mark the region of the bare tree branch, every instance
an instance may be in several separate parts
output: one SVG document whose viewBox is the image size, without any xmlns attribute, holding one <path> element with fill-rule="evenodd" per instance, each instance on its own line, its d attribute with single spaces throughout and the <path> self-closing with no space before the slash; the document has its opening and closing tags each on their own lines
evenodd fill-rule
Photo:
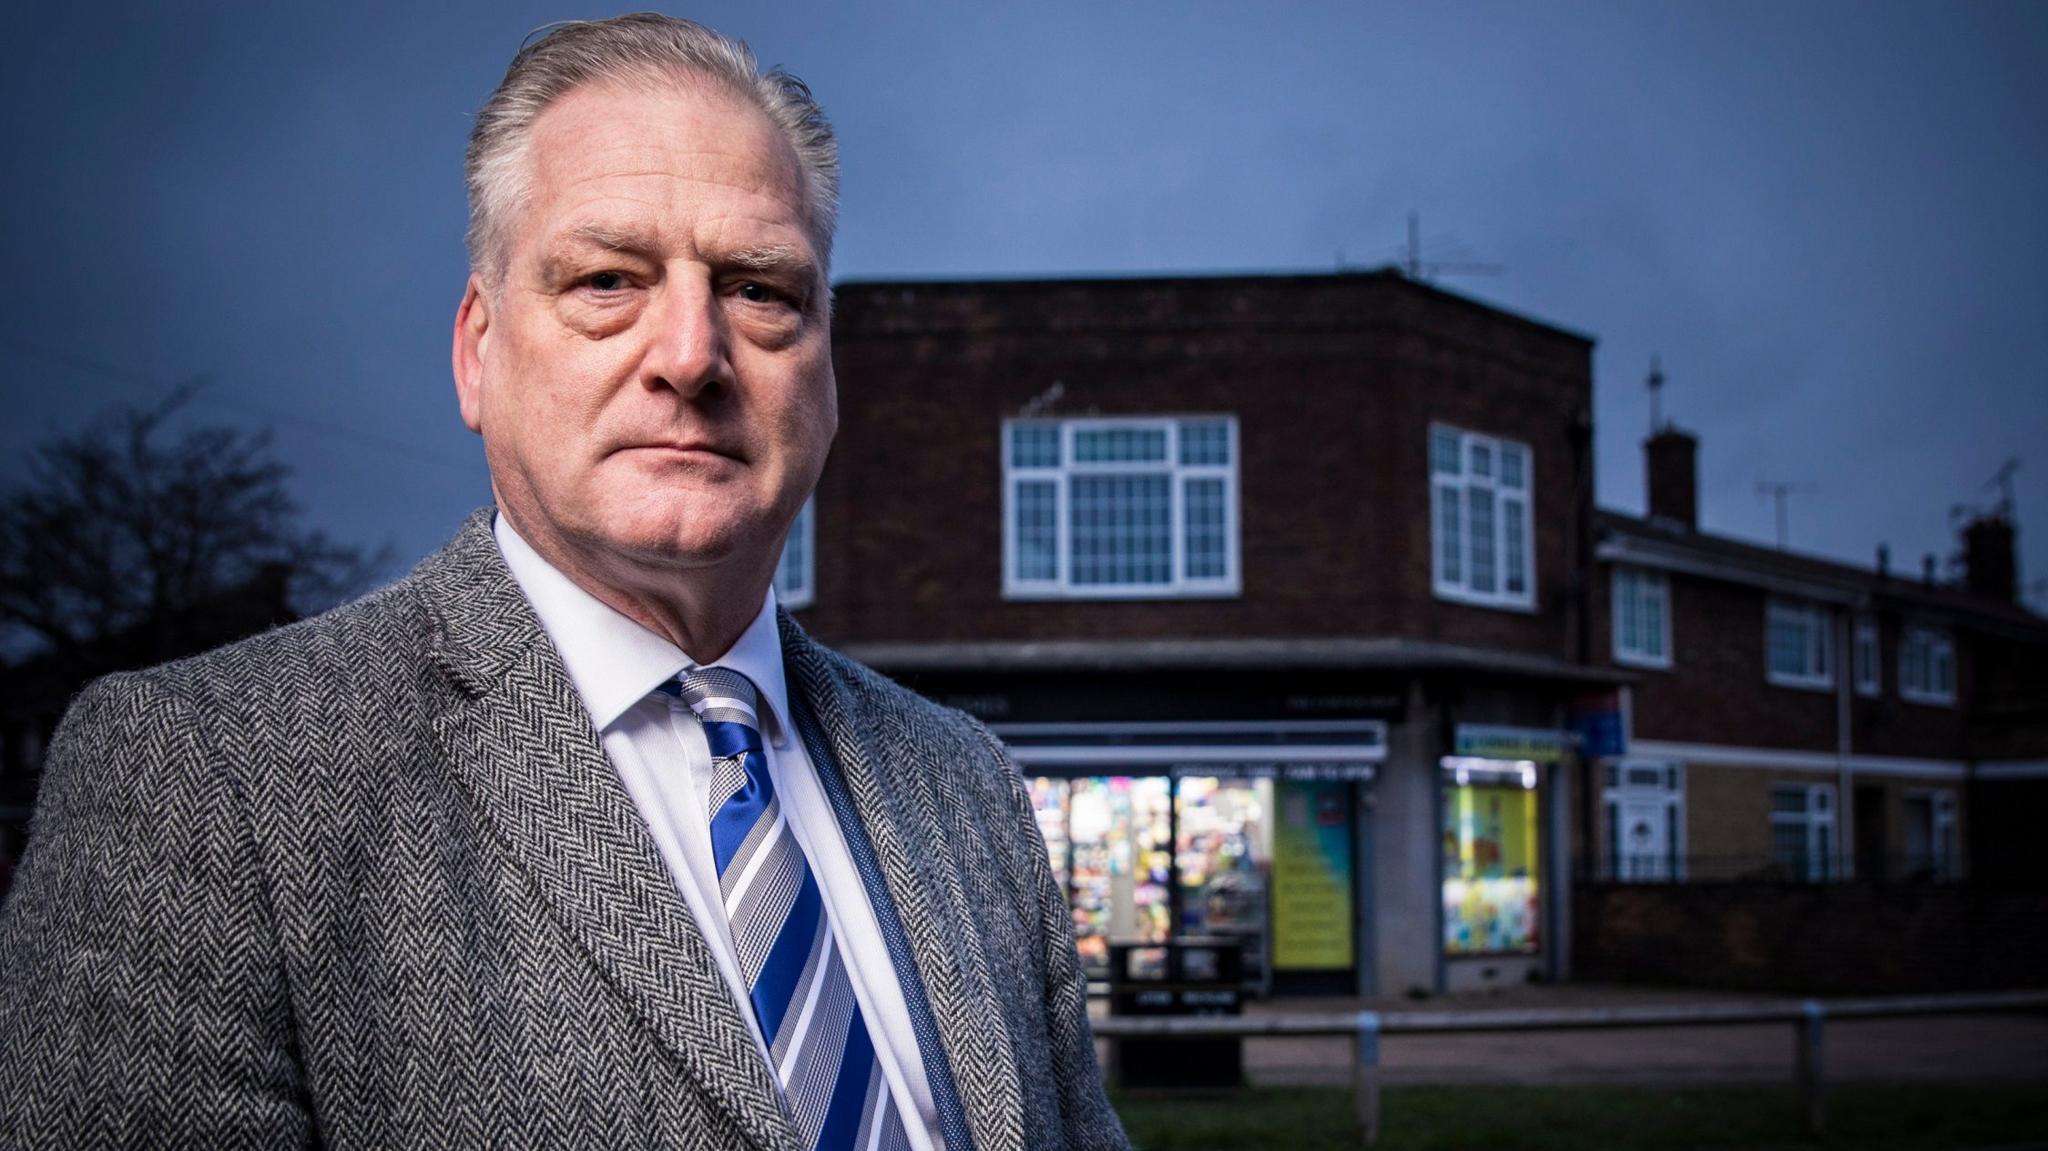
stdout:
<svg viewBox="0 0 2048 1151">
<path fill-rule="evenodd" d="M 197 385 L 186 385 L 152 407 L 126 410 L 95 427 L 39 446 L 29 462 L 28 476 L 0 505 L 0 651 L 31 647 L 76 654 L 122 636 L 161 659 L 177 653 L 192 616 L 221 597 L 264 580 L 278 581 L 296 609 L 319 606 L 359 586 L 387 561 L 296 526 L 297 510 L 285 487 L 290 470 L 272 455 L 269 435 L 220 426 L 199 426 L 173 434 L 166 424 L 191 398 Z"/>
</svg>

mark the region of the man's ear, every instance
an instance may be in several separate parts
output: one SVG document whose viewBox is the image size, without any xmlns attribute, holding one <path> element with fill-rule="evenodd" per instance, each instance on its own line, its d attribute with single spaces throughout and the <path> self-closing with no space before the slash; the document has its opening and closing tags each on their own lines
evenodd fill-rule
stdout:
<svg viewBox="0 0 2048 1151">
<path fill-rule="evenodd" d="M 475 275 L 468 280 L 455 320 L 451 355 L 453 372 L 462 420 L 473 431 L 482 432 L 482 414 L 483 361 L 490 332 L 490 298 Z"/>
</svg>

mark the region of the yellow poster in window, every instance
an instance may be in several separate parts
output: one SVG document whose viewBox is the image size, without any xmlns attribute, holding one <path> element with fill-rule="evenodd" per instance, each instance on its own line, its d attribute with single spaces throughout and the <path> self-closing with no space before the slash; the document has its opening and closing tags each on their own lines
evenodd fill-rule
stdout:
<svg viewBox="0 0 2048 1151">
<path fill-rule="evenodd" d="M 1276 785 L 1276 816 L 1274 828 L 1272 902 L 1273 963 L 1276 970 L 1345 970 L 1354 965 L 1354 929 L 1352 911 L 1352 827 L 1348 785 L 1340 782 L 1283 781 Z"/>
</svg>

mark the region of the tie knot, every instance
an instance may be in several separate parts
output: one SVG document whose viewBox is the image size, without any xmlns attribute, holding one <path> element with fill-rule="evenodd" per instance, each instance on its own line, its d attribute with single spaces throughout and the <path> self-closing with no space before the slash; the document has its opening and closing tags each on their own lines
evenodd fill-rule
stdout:
<svg viewBox="0 0 2048 1151">
<path fill-rule="evenodd" d="M 759 732 L 757 687 L 742 673 L 729 668 L 713 666 L 686 670 L 676 678 L 678 696 L 702 721 L 740 723 Z"/>
</svg>

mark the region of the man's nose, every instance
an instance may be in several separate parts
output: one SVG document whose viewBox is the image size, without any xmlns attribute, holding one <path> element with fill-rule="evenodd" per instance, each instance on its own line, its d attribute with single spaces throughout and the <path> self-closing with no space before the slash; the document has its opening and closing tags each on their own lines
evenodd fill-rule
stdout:
<svg viewBox="0 0 2048 1151">
<path fill-rule="evenodd" d="M 732 382 L 724 320 L 711 284 L 695 277 L 672 277 L 655 310 L 648 352 L 647 374 L 649 386 L 671 388 L 687 398 L 694 398 L 707 388 Z"/>
</svg>

